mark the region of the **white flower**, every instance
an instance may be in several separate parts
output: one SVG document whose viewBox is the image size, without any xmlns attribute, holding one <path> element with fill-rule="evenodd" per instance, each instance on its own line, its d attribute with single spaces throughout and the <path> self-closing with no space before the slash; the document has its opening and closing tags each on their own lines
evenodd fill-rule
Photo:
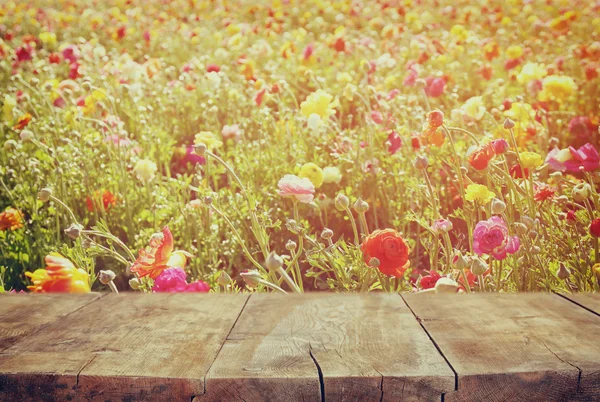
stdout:
<svg viewBox="0 0 600 402">
<path fill-rule="evenodd" d="M 342 178 L 341 170 L 337 167 L 333 167 L 329 166 L 331 167 L 325 167 L 323 170 L 324 179 L 324 183 L 336 183 L 336 184 L 340 182 Z"/>
</svg>

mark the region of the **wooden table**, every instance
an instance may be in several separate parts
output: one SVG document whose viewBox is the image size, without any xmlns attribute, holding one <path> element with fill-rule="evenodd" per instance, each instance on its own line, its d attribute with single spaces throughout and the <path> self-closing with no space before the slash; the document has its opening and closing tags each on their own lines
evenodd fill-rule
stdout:
<svg viewBox="0 0 600 402">
<path fill-rule="evenodd" d="M 212 294 L 34 295 L 0 295 L 0 401 L 348 401 L 600 401 L 600 295 L 512 294 L 346 294 L 318 293 L 302 295 L 245 294 L 235 295 Z"/>
</svg>

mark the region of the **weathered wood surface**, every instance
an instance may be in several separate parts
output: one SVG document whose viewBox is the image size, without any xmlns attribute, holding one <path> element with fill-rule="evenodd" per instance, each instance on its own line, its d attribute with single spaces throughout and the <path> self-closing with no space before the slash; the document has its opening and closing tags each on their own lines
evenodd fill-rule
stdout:
<svg viewBox="0 0 600 402">
<path fill-rule="evenodd" d="M 439 294 L 426 298 L 409 295 L 403 296 L 457 374 L 457 392 L 447 394 L 445 401 L 506 401 L 600 400 L 600 344 L 597 339 L 600 332 L 600 317 L 557 295 L 551 294 L 481 294 L 460 296 Z"/>
<path fill-rule="evenodd" d="M 0 401 L 302 401 L 595 401 L 600 400 L 600 320 L 597 295 L 507 294 L 436 295 L 344 294 L 323 293 L 302 295 L 201 295 L 197 294 L 153 295 L 0 295 Z"/>
<path fill-rule="evenodd" d="M 574 293 L 576 294 L 560 295 L 563 297 L 599 315 L 600 315 L 600 293 Z"/>
<path fill-rule="evenodd" d="M 207 378 L 207 395 L 196 400 L 249 401 L 319 401 L 323 392 L 325 401 L 411 401 L 440 400 L 443 393 L 454 391 L 454 375 L 398 294 L 351 295 L 319 293 L 301 296 L 271 295 L 253 295 L 225 343 Z"/>
<path fill-rule="evenodd" d="M 135 401 L 190 401 L 193 396 L 204 393 L 204 378 L 249 296 L 200 295 L 188 294 L 170 295 L 164 294 L 148 296 L 132 295 L 109 295 L 85 306 L 7 348 L 0 357 L 0 400 L 32 400 Z"/>
</svg>

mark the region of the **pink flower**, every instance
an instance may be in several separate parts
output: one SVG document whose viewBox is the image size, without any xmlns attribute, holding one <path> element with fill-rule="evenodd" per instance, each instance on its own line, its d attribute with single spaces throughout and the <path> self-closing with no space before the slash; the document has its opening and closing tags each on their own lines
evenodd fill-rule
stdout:
<svg viewBox="0 0 600 402">
<path fill-rule="evenodd" d="M 386 144 L 388 144 L 388 152 L 393 155 L 394 154 L 401 148 L 402 144 L 402 140 L 401 138 L 396 131 L 391 131 L 389 135 L 388 136 Z"/>
<path fill-rule="evenodd" d="M 598 152 L 592 144 L 588 143 L 577 149 L 571 147 L 561 150 L 557 148 L 552 149 L 548 154 L 546 158 L 546 162 L 550 167 L 551 169 L 559 171 L 579 172 L 582 170 L 590 172 L 600 168 L 600 157 Z"/>
<path fill-rule="evenodd" d="M 442 233 L 446 233 L 453 229 L 453 225 L 452 222 L 446 219 L 438 219 L 432 224 L 431 228 L 434 232 L 439 234 Z"/>
<path fill-rule="evenodd" d="M 166 292 L 170 293 L 199 292 L 208 293 L 211 287 L 205 282 L 200 280 L 192 283 L 187 283 L 185 271 L 181 268 L 177 267 L 178 268 L 167 268 L 155 279 L 153 288 L 152 289 L 154 293 Z"/>
<path fill-rule="evenodd" d="M 473 232 L 473 251 L 479 255 L 488 254 L 499 260 L 504 260 L 508 254 L 513 254 L 519 250 L 520 246 L 520 239 L 516 236 L 508 237 L 508 228 L 502 217 L 494 216 L 487 220 L 478 222 Z"/>
<path fill-rule="evenodd" d="M 73 45 L 69 45 L 63 49 L 62 54 L 64 59 L 69 61 L 70 64 L 74 63 L 79 59 L 80 55 L 80 53 L 77 47 Z"/>
<path fill-rule="evenodd" d="M 237 123 L 232 125 L 224 125 L 224 126 L 221 133 L 223 137 L 223 139 L 227 140 L 228 139 L 238 140 L 241 135 L 241 131 Z"/>
<path fill-rule="evenodd" d="M 589 117 L 585 116 L 576 116 L 571 119 L 568 126 L 568 131 L 575 137 L 579 140 L 587 141 L 598 128 L 598 126 L 591 121 Z"/>
<path fill-rule="evenodd" d="M 425 88 L 425 93 L 430 97 L 437 97 L 441 96 L 444 92 L 446 81 L 442 78 L 435 78 L 430 76 L 425 79 L 427 85 Z"/>
<path fill-rule="evenodd" d="M 278 195 L 285 197 L 295 197 L 299 201 L 303 203 L 309 203 L 313 201 L 314 197 L 315 188 L 311 181 L 307 178 L 301 178 L 295 175 L 285 175 L 278 183 L 278 189 L 279 187 Z"/>
<path fill-rule="evenodd" d="M 152 287 L 153 292 L 180 292 L 184 291 L 187 286 L 186 273 L 182 268 L 176 267 L 178 268 L 168 268 L 163 271 L 155 280 L 153 288 Z"/>
<path fill-rule="evenodd" d="M 503 139 L 492 140 L 492 144 L 495 154 L 498 155 L 503 154 L 509 149 L 509 145 L 507 141 Z"/>
<path fill-rule="evenodd" d="M 24 48 L 24 46 L 16 49 L 15 54 L 16 54 L 17 62 L 29 61 L 32 60 L 32 50 L 29 46 Z"/>
<path fill-rule="evenodd" d="M 370 116 L 374 123 L 378 124 L 382 124 L 383 122 L 383 117 L 380 111 L 372 110 Z"/>
<path fill-rule="evenodd" d="M 410 69 L 407 74 L 403 81 L 403 85 L 406 86 L 414 86 L 418 77 L 418 73 L 413 69 Z"/>
</svg>

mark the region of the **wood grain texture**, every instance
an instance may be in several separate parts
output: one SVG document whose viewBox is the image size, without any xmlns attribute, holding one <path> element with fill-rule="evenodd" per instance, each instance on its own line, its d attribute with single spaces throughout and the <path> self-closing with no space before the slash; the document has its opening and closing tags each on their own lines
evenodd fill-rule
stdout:
<svg viewBox="0 0 600 402">
<path fill-rule="evenodd" d="M 94 293 L 95 294 L 77 295 L 39 294 L 8 294 L 0 295 L 0 353 L 18 341 L 39 330 L 45 326 L 99 298 L 102 294 Z"/>
<path fill-rule="evenodd" d="M 61 375 L 61 387 L 54 387 L 56 400 L 63 400 L 68 396 L 87 401 L 190 401 L 192 397 L 204 393 L 204 378 L 245 303 L 248 295 L 157 294 L 153 295 L 109 295 L 90 304 L 54 323 L 47 326 L 41 331 L 24 339 L 5 350 L 4 360 L 0 359 L 0 373 L 11 372 L 12 388 L 4 387 L 4 395 L 0 391 L 0 400 L 14 389 L 14 380 L 23 384 L 18 389 L 33 389 Z M 15 369 L 15 360 L 24 356 L 26 360 Z M 34 356 L 44 356 L 39 362 Z"/>
<path fill-rule="evenodd" d="M 599 386 L 600 382 L 599 372 L 600 350 L 597 337 L 600 332 L 600 317 L 555 294 L 473 294 L 469 295 L 439 294 L 422 297 L 411 295 L 403 296 L 458 375 L 458 391 L 445 396 L 445 401 L 533 401 L 600 400 Z"/>
<path fill-rule="evenodd" d="M 573 293 L 571 294 L 561 294 L 561 296 L 575 303 L 600 315 L 600 293 Z"/>
<path fill-rule="evenodd" d="M 300 296 L 256 295 L 252 296 L 209 372 L 206 384 L 207 394 L 195 401 L 321 401 L 321 382 L 326 401 L 415 401 L 440 400 L 442 393 L 454 391 L 454 375 L 400 297 L 395 294 L 343 294 L 319 293 Z"/>
</svg>

